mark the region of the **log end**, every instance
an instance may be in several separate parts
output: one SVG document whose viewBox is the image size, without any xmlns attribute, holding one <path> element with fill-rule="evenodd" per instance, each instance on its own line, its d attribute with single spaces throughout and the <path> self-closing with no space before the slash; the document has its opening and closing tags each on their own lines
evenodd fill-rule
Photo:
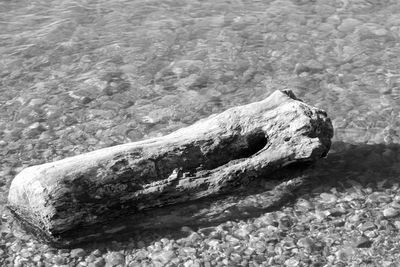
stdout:
<svg viewBox="0 0 400 267">
<path fill-rule="evenodd" d="M 7 207 L 12 213 L 16 217 L 25 224 L 30 224 L 30 226 L 44 233 L 48 233 L 50 228 L 52 215 L 54 214 L 54 207 L 50 205 L 47 205 L 49 200 L 46 192 L 47 190 L 41 183 L 38 177 L 41 176 L 41 166 L 32 166 L 21 171 L 13 180 L 10 187 L 8 198 L 8 203 Z"/>
</svg>

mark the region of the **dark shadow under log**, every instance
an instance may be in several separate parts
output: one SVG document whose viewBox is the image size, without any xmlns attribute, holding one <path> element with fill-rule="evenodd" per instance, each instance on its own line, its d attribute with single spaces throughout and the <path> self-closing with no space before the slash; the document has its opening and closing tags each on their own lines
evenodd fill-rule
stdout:
<svg viewBox="0 0 400 267">
<path fill-rule="evenodd" d="M 81 242 L 131 229 L 150 228 L 159 226 L 172 227 L 178 223 L 197 224 L 229 219 L 229 209 L 240 209 L 240 203 L 245 203 L 245 211 L 251 210 L 251 203 L 246 202 L 245 190 L 232 196 L 230 201 L 222 203 L 219 196 L 235 192 L 244 187 L 256 187 L 256 178 L 270 179 L 278 172 L 285 173 L 285 166 L 298 162 L 312 162 L 328 153 L 333 132 L 331 122 L 324 111 L 311 107 L 295 98 L 291 92 L 277 91 L 265 100 L 230 109 L 218 115 L 213 115 L 192 125 L 165 136 L 103 149 L 58 161 L 41 165 L 29 167 L 16 176 L 11 185 L 9 196 L 9 208 L 16 217 L 43 239 L 62 246 Z M 291 183 L 296 184 L 296 179 L 285 182 L 278 182 L 274 188 L 261 194 L 271 194 L 264 209 L 274 205 L 287 193 Z"/>
</svg>

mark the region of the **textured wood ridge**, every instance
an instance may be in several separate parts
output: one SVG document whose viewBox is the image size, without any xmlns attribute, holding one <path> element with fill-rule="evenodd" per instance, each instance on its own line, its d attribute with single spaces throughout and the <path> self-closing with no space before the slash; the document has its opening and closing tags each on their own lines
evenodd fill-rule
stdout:
<svg viewBox="0 0 400 267">
<path fill-rule="evenodd" d="M 121 217 L 172 204 L 176 204 L 231 192 L 236 188 L 256 178 L 271 176 L 275 171 L 295 162 L 311 162 L 326 155 L 330 147 L 333 130 L 330 120 L 324 111 L 314 108 L 300 101 L 289 91 L 277 91 L 265 100 L 229 109 L 219 115 L 213 115 L 194 124 L 165 136 L 111 147 L 41 165 L 26 168 L 13 179 L 10 189 L 8 206 L 12 213 L 32 229 L 50 241 L 59 241 L 77 230 L 87 227 L 104 224 Z"/>
</svg>

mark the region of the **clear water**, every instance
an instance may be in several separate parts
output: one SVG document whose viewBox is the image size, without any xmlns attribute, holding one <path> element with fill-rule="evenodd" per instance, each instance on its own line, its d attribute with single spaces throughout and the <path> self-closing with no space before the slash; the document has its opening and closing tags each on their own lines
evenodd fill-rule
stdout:
<svg viewBox="0 0 400 267">
<path fill-rule="evenodd" d="M 229 107 L 263 99 L 277 89 L 292 89 L 296 95 L 308 103 L 326 110 L 333 121 L 335 132 L 334 140 L 350 143 L 385 144 L 400 143 L 400 1 L 354 0 L 266 0 L 262 1 L 232 0 L 181 1 L 177 0 L 86 0 L 56 0 L 50 1 L 2 0 L 0 4 L 0 146 L 1 207 L 5 202 L 10 181 L 21 168 L 108 146 L 160 135 L 188 125 L 210 114 L 219 112 Z"/>
</svg>

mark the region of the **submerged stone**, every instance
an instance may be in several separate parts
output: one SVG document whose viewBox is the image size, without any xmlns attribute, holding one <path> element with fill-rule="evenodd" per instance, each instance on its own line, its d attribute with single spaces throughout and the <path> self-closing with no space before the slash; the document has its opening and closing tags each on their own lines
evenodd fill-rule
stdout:
<svg viewBox="0 0 400 267">
<path fill-rule="evenodd" d="M 353 18 L 347 18 L 342 21 L 342 23 L 338 26 L 338 30 L 342 32 L 347 33 L 352 32 L 355 28 L 357 26 L 362 22 L 358 20 Z"/>
</svg>

